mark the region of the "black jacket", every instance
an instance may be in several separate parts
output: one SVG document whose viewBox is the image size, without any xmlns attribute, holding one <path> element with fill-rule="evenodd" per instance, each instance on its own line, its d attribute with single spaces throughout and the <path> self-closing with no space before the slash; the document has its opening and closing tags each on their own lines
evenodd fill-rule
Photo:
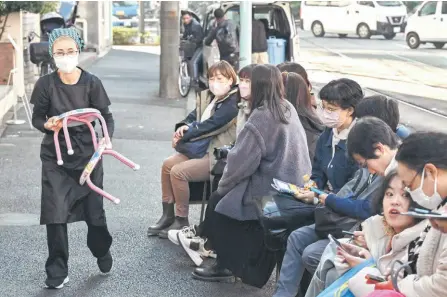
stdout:
<svg viewBox="0 0 447 297">
<path fill-rule="evenodd" d="M 184 27 L 183 39 L 192 41 L 192 42 L 196 43 L 197 47 L 201 45 L 204 37 L 202 26 L 195 19 L 191 19 L 193 20 L 189 24 L 185 24 Z"/>
<path fill-rule="evenodd" d="M 215 107 L 215 112 L 209 119 L 199 123 L 195 127 L 195 129 L 191 129 L 187 131 L 181 141 L 187 141 L 201 136 L 212 132 L 219 129 L 227 124 L 231 121 L 237 116 L 238 112 L 237 103 L 238 97 L 237 92 L 234 92 L 222 101 L 217 103 Z M 175 129 L 176 130 L 181 126 L 190 124 L 197 121 L 197 109 L 195 109 L 181 122 L 176 124 Z M 235 86 L 231 89 L 233 90 L 238 87 Z"/>
<path fill-rule="evenodd" d="M 252 23 L 252 53 L 258 53 L 267 52 L 268 47 L 267 42 L 266 32 L 264 24 L 261 21 L 257 20 L 253 20 Z"/>
<path fill-rule="evenodd" d="M 229 56 L 234 53 L 239 53 L 239 47 L 237 37 L 237 30 L 235 25 L 229 20 L 224 20 L 219 22 L 218 22 L 214 28 L 210 30 L 210 31 L 204 42 L 206 46 L 210 46 L 212 42 L 216 39 L 221 57 L 225 57 Z"/>
</svg>

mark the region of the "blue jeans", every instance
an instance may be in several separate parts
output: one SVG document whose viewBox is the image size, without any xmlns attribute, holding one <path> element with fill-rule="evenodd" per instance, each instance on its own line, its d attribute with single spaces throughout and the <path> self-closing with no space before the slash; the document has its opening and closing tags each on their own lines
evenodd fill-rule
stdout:
<svg viewBox="0 0 447 297">
<path fill-rule="evenodd" d="M 308 226 L 302 227 L 291 233 L 288 239 L 287 248 L 283 260 L 280 272 L 280 276 L 277 285 L 276 291 L 273 297 L 295 297 L 300 289 L 300 283 L 306 269 L 308 271 L 312 274 L 315 273 L 324 250 L 330 241 L 327 239 L 321 240 L 315 231 L 315 225 Z"/>
</svg>

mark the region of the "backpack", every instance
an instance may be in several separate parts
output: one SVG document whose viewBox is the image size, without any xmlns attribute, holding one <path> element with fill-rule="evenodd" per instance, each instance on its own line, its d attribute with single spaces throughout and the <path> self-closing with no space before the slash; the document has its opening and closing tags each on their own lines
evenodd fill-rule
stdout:
<svg viewBox="0 0 447 297">
<path fill-rule="evenodd" d="M 225 21 L 223 25 L 219 28 L 218 29 L 216 33 L 216 40 L 218 44 L 221 53 L 224 53 L 224 55 L 230 54 L 235 52 L 237 48 L 237 41 L 236 30 L 233 29 L 232 24 L 226 21 Z"/>
</svg>

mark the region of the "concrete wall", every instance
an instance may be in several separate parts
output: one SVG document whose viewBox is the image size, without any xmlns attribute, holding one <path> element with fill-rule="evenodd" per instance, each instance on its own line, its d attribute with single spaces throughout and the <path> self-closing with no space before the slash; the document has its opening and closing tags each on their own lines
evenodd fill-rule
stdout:
<svg viewBox="0 0 447 297">
<path fill-rule="evenodd" d="M 40 35 L 40 14 L 25 13 L 22 15 L 23 41 L 23 55 L 24 71 L 24 75 L 25 91 L 29 94 L 31 93 L 35 83 L 37 81 L 38 69 L 37 65 L 33 64 L 30 59 L 29 45 L 28 36 L 32 31 Z M 31 42 L 39 42 L 39 38 L 35 36 L 35 39 Z"/>
<path fill-rule="evenodd" d="M 108 1 L 79 1 L 78 14 L 80 18 L 85 20 L 87 25 L 86 24 L 87 31 L 86 35 L 87 39 L 86 46 L 86 50 L 96 51 L 98 55 L 102 55 L 109 50 L 113 43 L 111 32 L 112 21 L 111 19 L 112 9 L 111 7 L 112 3 Z"/>
</svg>

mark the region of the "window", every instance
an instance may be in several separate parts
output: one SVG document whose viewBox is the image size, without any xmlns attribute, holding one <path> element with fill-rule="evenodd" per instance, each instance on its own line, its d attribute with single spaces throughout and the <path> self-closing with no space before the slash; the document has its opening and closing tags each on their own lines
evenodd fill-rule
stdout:
<svg viewBox="0 0 447 297">
<path fill-rule="evenodd" d="M 329 6 L 329 2 L 331 1 L 305 1 L 305 5 L 310 6 Z"/>
<path fill-rule="evenodd" d="M 305 1 L 305 5 L 310 6 L 317 6 L 334 7 L 344 7 L 348 6 L 351 2 L 351 1 L 346 0 L 344 1 Z M 368 2 L 370 1 L 365 1 Z"/>
<path fill-rule="evenodd" d="M 357 1 L 358 4 L 364 6 L 372 7 L 374 8 L 375 6 L 373 2 L 374 1 Z"/>
<path fill-rule="evenodd" d="M 447 14 L 447 2 L 443 1 L 442 4 L 442 12 L 440 13 L 444 14 Z"/>
<path fill-rule="evenodd" d="M 378 5 L 386 7 L 397 7 L 402 6 L 402 3 L 399 1 L 377 1 Z"/>
<path fill-rule="evenodd" d="M 428 2 L 423 6 L 419 12 L 419 16 L 422 16 L 435 15 L 437 6 L 437 1 L 431 1 L 429 2 Z"/>
<path fill-rule="evenodd" d="M 351 3 L 351 1 L 329 1 L 329 6 L 336 7 L 345 7 L 350 5 Z"/>
</svg>

